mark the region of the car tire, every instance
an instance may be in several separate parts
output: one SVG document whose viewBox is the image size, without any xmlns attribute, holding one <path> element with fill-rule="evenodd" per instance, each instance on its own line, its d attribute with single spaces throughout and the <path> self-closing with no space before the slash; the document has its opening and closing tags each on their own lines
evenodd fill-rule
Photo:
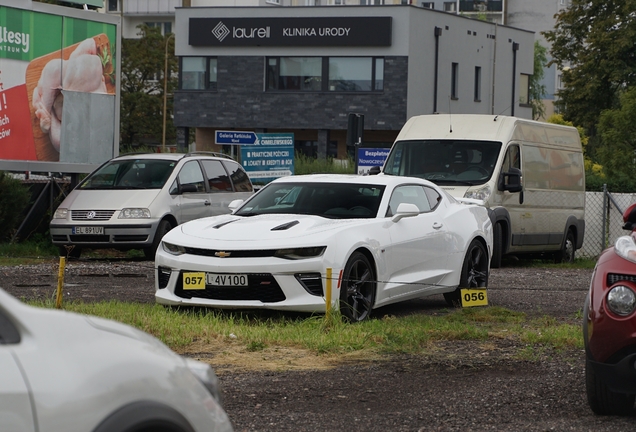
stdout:
<svg viewBox="0 0 636 432">
<path fill-rule="evenodd" d="M 63 257 L 79 259 L 81 256 L 82 250 L 83 249 L 77 246 L 69 246 L 69 249 L 67 249 L 67 246 L 59 246 L 58 248 L 60 257 Z"/>
<path fill-rule="evenodd" d="M 144 254 L 146 259 L 150 260 L 154 260 L 157 249 L 164 235 L 168 233 L 173 227 L 171 223 L 167 220 L 162 220 L 159 224 L 156 231 L 153 241 L 152 246 L 144 249 Z"/>
<path fill-rule="evenodd" d="M 359 322 L 367 319 L 370 315 L 375 302 L 377 281 L 375 279 L 373 268 L 367 257 L 363 254 L 359 252 L 354 252 L 347 262 L 343 273 L 340 294 L 340 311 L 342 316 L 349 322 Z"/>
<path fill-rule="evenodd" d="M 490 264 L 491 268 L 500 268 L 501 266 L 503 254 L 503 229 L 501 223 L 496 223 L 493 229 L 493 252 L 491 262 Z"/>
<path fill-rule="evenodd" d="M 572 230 L 568 230 L 565 240 L 562 246 L 562 249 L 555 254 L 554 259 L 555 263 L 573 263 L 575 255 L 575 238 L 574 234 Z"/>
<path fill-rule="evenodd" d="M 600 415 L 627 415 L 633 410 L 636 397 L 635 395 L 624 394 L 611 391 L 605 383 L 601 381 L 595 373 L 589 359 L 586 358 L 586 366 L 585 370 L 586 380 L 586 388 L 588 403 L 594 413 Z"/>
<path fill-rule="evenodd" d="M 469 246 L 463 262 L 459 285 L 453 292 L 444 293 L 444 298 L 450 306 L 461 307 L 461 289 L 466 288 L 483 288 L 487 287 L 489 265 L 487 252 L 485 246 L 479 240 L 473 240 Z"/>
</svg>

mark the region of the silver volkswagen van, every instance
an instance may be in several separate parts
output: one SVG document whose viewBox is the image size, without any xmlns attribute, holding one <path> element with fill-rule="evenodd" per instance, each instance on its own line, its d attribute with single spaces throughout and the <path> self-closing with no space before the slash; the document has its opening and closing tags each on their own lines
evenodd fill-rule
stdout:
<svg viewBox="0 0 636 432">
<path fill-rule="evenodd" d="M 251 181 L 239 163 L 222 154 L 201 152 L 185 154 L 156 153 L 123 155 L 112 159 L 101 166 L 83 180 L 64 200 L 56 210 L 50 225 L 51 240 L 63 256 L 80 257 L 82 249 L 114 248 L 121 250 L 142 249 L 147 259 L 154 259 L 155 252 L 163 236 L 174 227 L 189 220 L 231 212 L 227 205 L 235 199 L 246 199 L 254 193 Z"/>
</svg>

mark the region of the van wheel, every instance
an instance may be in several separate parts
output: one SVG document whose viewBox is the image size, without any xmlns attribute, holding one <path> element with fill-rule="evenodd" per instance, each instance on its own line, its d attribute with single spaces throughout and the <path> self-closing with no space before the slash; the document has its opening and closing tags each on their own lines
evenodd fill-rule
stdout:
<svg viewBox="0 0 636 432">
<path fill-rule="evenodd" d="M 493 230 L 493 252 L 490 264 L 491 268 L 500 268 L 501 266 L 503 251 L 503 231 L 502 227 L 500 223 L 496 223 Z"/>
<path fill-rule="evenodd" d="M 168 233 L 173 227 L 171 223 L 167 220 L 162 220 L 159 224 L 153 240 L 152 246 L 144 249 L 144 255 L 146 259 L 150 260 L 154 260 L 157 249 L 164 235 Z"/>
<path fill-rule="evenodd" d="M 575 255 L 575 237 L 572 230 L 568 230 L 566 237 L 561 250 L 555 254 L 555 263 L 573 263 Z"/>
<path fill-rule="evenodd" d="M 489 266 L 486 248 L 480 241 L 473 240 L 468 249 L 462 267 L 460 278 L 459 285 L 454 291 L 442 294 L 449 305 L 457 307 L 461 307 L 461 289 L 470 288 L 483 288 L 487 287 L 489 274 Z"/>
<path fill-rule="evenodd" d="M 59 246 L 58 248 L 60 257 L 74 258 L 78 259 L 81 255 L 82 250 L 80 247 L 76 246 L 72 246 L 68 245 L 70 246 Z"/>
</svg>

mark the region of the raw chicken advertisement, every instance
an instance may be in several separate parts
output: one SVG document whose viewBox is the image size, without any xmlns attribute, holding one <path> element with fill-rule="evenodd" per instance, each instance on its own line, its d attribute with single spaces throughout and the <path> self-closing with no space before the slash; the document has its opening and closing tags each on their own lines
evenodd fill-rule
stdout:
<svg viewBox="0 0 636 432">
<path fill-rule="evenodd" d="M 73 141 L 72 135 L 78 131 L 77 126 L 69 127 L 72 122 L 78 123 L 77 119 L 65 119 L 64 113 L 90 111 L 91 102 L 86 102 L 84 106 L 64 106 L 65 94 L 68 104 L 77 103 L 78 98 L 72 97 L 75 93 L 109 95 L 115 96 L 116 90 L 116 67 L 115 56 L 116 26 L 112 24 L 0 6 L 0 159 L 9 160 L 44 161 L 61 161 L 60 154 L 65 155 L 62 159 L 73 159 L 74 147 L 66 144 Z M 114 114 L 103 109 L 102 117 L 103 123 L 114 122 Z M 78 130 L 87 129 L 91 125 L 84 125 Z"/>
</svg>

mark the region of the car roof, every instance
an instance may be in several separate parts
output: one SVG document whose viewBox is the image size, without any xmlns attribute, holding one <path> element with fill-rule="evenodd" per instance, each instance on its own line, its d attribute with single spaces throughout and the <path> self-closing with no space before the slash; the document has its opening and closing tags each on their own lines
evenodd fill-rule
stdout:
<svg viewBox="0 0 636 432">
<path fill-rule="evenodd" d="M 296 183 L 300 182 L 307 183 L 345 183 L 371 185 L 395 186 L 401 184 L 412 183 L 428 185 L 438 190 L 438 187 L 428 180 L 414 177 L 379 175 L 366 175 L 344 174 L 309 174 L 307 175 L 295 175 L 278 178 L 275 182 Z"/>
<path fill-rule="evenodd" d="M 120 155 L 110 160 L 146 159 L 169 160 L 179 161 L 178 160 L 188 157 L 216 159 L 223 159 L 235 161 L 231 156 L 220 153 L 210 152 L 193 152 L 191 153 L 132 153 Z"/>
</svg>

